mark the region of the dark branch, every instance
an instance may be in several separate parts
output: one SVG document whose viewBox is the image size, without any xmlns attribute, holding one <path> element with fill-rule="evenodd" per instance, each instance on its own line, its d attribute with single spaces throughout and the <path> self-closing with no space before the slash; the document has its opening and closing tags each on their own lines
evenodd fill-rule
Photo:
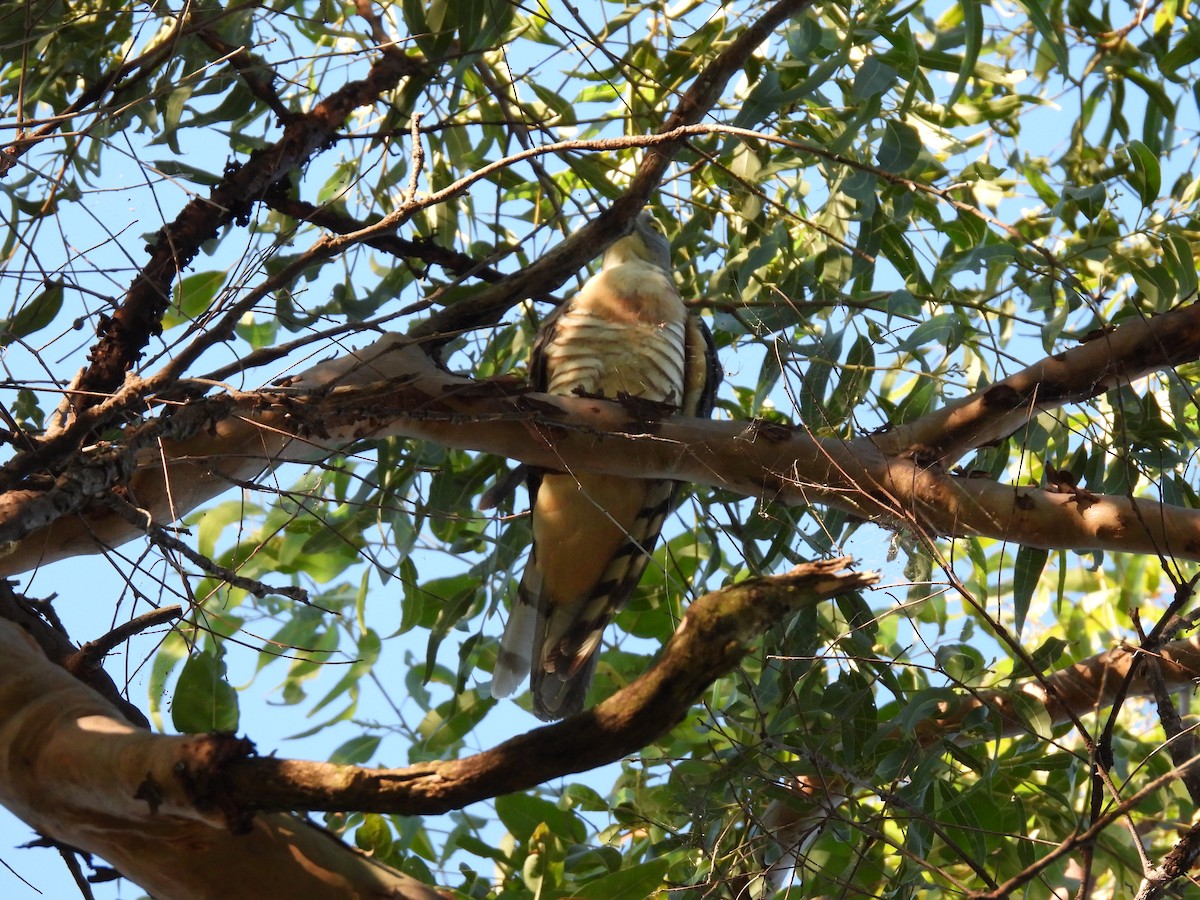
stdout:
<svg viewBox="0 0 1200 900">
<path fill-rule="evenodd" d="M 122 518 L 144 531 L 152 543 L 183 556 L 209 575 L 221 580 L 232 587 L 243 590 L 260 599 L 273 595 L 283 596 L 303 605 L 310 605 L 310 599 L 307 591 L 297 586 L 272 586 L 258 580 L 239 575 L 231 569 L 221 566 L 169 533 L 167 529 L 155 523 L 150 513 L 116 497 L 112 497 L 109 504 Z"/>
<path fill-rule="evenodd" d="M 30 609 L 30 604 L 12 590 L 12 586 L 6 581 L 0 581 L 0 617 L 15 623 L 32 637 L 50 661 L 65 667 L 67 661 L 79 652 L 65 632 L 52 626 L 47 620 Z M 117 686 L 103 669 L 97 666 L 83 669 L 73 674 L 83 683 L 112 703 L 130 723 L 149 730 L 150 724 L 140 709 L 125 698 Z"/>
<path fill-rule="evenodd" d="M 409 240 L 390 233 L 366 238 L 364 244 L 403 260 L 418 260 L 427 265 L 437 265 L 459 277 L 475 277 L 487 282 L 497 282 L 505 277 L 503 273 L 488 264 L 459 251 L 440 246 L 431 240 Z M 336 234 L 350 234 L 367 228 L 374 223 L 361 221 L 329 207 L 318 206 L 299 199 L 271 196 L 263 199 L 266 206 L 295 219 L 311 223 Z"/>
<path fill-rule="evenodd" d="M 733 669 L 762 633 L 792 612 L 877 582 L 876 574 L 847 572 L 850 558 L 807 563 L 781 576 L 750 579 L 695 600 L 653 666 L 636 681 L 590 710 L 556 724 L 531 731 L 484 752 L 461 760 L 429 763 L 396 770 L 377 770 L 323 763 L 263 758 L 238 759 L 214 771 L 186 773 L 197 786 L 198 806 L 235 804 L 258 810 L 288 809 L 373 811 L 410 815 L 440 813 L 602 765 L 638 751 L 682 721 L 699 697 L 717 678 Z"/>
<path fill-rule="evenodd" d="M 201 245 L 225 225 L 248 218 L 253 203 L 267 193 L 281 178 L 303 167 L 316 152 L 327 147 L 350 113 L 358 107 L 376 102 L 381 94 L 396 87 L 404 76 L 418 76 L 424 69 L 421 61 L 396 54 L 383 54 L 364 79 L 348 83 L 304 115 L 292 117 L 278 142 L 253 156 L 247 163 L 228 172 L 207 199 L 197 198 L 188 203 L 175 219 L 160 230 L 150 249 L 151 256 L 112 317 L 101 321 L 98 341 L 89 354 L 90 365 L 79 386 L 84 395 L 106 396 L 122 384 L 126 372 L 137 362 L 150 339 L 159 332 L 161 319 L 169 302 L 171 285 L 177 273 L 191 262 Z"/>
<path fill-rule="evenodd" d="M 112 630 L 97 640 L 85 642 L 78 650 L 63 661 L 63 665 L 68 671 L 77 676 L 90 669 L 100 666 L 105 656 L 135 635 L 154 627 L 174 621 L 182 616 L 182 608 L 178 605 L 171 605 L 142 614 Z"/>
<path fill-rule="evenodd" d="M 408 334 L 418 340 L 444 341 L 461 332 L 496 323 L 508 308 L 526 298 L 553 292 L 621 234 L 658 187 L 670 163 L 686 143 L 682 135 L 660 144 L 651 145 L 625 193 L 588 223 L 522 271 L 467 300 L 454 304 L 416 325 Z M 728 80 L 739 71 L 756 48 L 781 24 L 811 5 L 811 0 L 780 0 L 744 31 L 702 71 L 681 98 L 659 134 L 664 135 L 700 121 L 713 108 Z"/>
</svg>

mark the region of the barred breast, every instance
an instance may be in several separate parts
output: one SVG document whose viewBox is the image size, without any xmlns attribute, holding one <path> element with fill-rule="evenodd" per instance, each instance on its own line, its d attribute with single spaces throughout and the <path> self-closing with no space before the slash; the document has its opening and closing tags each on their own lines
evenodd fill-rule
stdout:
<svg viewBox="0 0 1200 900">
<path fill-rule="evenodd" d="M 557 337 L 547 348 L 548 392 L 565 395 L 579 392 L 613 398 L 626 394 L 658 402 L 679 403 L 684 382 L 685 340 L 685 321 L 615 323 L 587 310 L 571 308 L 559 319 Z"/>
</svg>

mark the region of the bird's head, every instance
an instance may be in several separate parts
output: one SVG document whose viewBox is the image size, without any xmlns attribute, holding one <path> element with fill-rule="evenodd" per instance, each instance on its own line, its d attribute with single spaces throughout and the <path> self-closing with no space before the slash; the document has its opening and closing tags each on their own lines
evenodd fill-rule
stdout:
<svg viewBox="0 0 1200 900">
<path fill-rule="evenodd" d="M 670 246 L 661 223 L 647 210 L 643 210 L 633 221 L 631 232 L 615 242 L 605 253 L 603 263 L 606 267 L 636 260 L 654 264 L 669 274 L 671 270 Z"/>
</svg>

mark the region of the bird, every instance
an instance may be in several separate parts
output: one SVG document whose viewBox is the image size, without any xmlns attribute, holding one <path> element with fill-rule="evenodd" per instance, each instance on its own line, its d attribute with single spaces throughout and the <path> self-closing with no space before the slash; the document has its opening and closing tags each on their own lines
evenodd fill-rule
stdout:
<svg viewBox="0 0 1200 900">
<path fill-rule="evenodd" d="M 533 713 L 546 722 L 580 712 L 593 677 L 603 631 L 637 587 L 681 483 L 578 472 L 531 469 L 528 476 L 533 542 L 500 644 L 492 681 L 492 697 L 508 697 L 529 673 Z M 700 318 L 687 309 L 674 283 L 669 242 L 659 221 L 646 209 L 631 222 L 631 230 L 606 249 L 600 270 L 543 324 L 531 350 L 530 379 L 533 389 L 552 394 L 641 400 L 674 406 L 682 416 L 711 416 L 720 375 L 711 334 Z"/>
</svg>

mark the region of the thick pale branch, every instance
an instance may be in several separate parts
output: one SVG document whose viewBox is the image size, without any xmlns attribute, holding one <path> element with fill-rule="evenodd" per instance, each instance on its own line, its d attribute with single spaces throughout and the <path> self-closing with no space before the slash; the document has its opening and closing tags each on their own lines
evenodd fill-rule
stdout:
<svg viewBox="0 0 1200 900">
<path fill-rule="evenodd" d="M 194 401 L 170 417 L 131 434 L 129 443 L 144 446 L 129 487 L 132 500 L 160 522 L 172 521 L 234 484 L 255 479 L 269 464 L 320 459 L 365 437 L 404 436 L 505 456 L 548 468 L 693 481 L 788 505 L 825 504 L 871 520 L 921 529 L 945 536 L 983 536 L 1042 548 L 1158 554 L 1200 561 L 1200 512 L 1139 499 L 1005 485 L 984 479 L 955 476 L 905 455 L 888 457 L 880 448 L 881 435 L 847 441 L 814 438 L 799 428 L 669 417 L 647 421 L 645 408 L 628 410 L 617 402 L 533 394 L 506 383 L 479 383 L 438 370 L 419 347 L 390 335 L 360 351 L 316 366 L 284 389 Z M 91 495 L 65 477 L 53 497 L 39 499 L 14 492 L 0 497 L 0 539 L 10 542 L 10 553 L 0 560 L 0 576 L 135 538 L 138 531 L 110 511 L 87 508 Z M 49 527 L 34 532 L 24 512 L 31 499 L 63 516 Z"/>
<path fill-rule="evenodd" d="M 127 721 L 147 729 L 151 725 L 140 709 L 128 701 L 100 664 L 101 659 L 82 652 L 69 638 L 62 626 L 54 618 L 52 611 L 44 612 L 49 605 L 18 596 L 6 582 L 0 582 L 0 618 L 17 626 L 36 643 L 49 661 L 68 670 L 71 675 L 106 699 L 122 713 Z"/>
<path fill-rule="evenodd" d="M 47 658 L 30 637 L 10 621 L 0 618 L 0 803 L 40 832 L 55 840 L 100 855 L 153 896 L 201 898 L 238 897 L 368 898 L 389 897 L 434 900 L 441 895 L 413 879 L 378 865 L 307 822 L 279 813 L 236 821 L 216 808 L 197 810 L 182 771 L 218 766 L 221 754 L 239 751 L 240 742 L 222 738 L 161 736 L 128 725 L 116 708 Z M 240 825 L 241 834 L 232 832 L 230 823 Z"/>
<path fill-rule="evenodd" d="M 301 820 L 262 810 L 303 808 L 373 810 L 416 814 L 448 810 L 602 764 L 636 751 L 678 723 L 712 681 L 734 667 L 761 633 L 789 613 L 832 596 L 872 585 L 876 574 L 845 572 L 848 558 L 806 564 L 784 575 L 749 580 L 696 600 L 650 671 L 594 709 L 561 723 L 541 728 L 467 759 L 388 770 L 245 757 L 249 742 L 222 735 L 179 737 L 158 735 L 130 726 L 110 703 L 48 660 L 27 633 L 0 617 L 0 802 L 39 831 L 60 842 L 99 854 L 152 894 L 165 897 L 292 896 L 310 898 L 398 897 L 433 898 L 439 895 L 414 880 L 378 866 Z"/>
</svg>

